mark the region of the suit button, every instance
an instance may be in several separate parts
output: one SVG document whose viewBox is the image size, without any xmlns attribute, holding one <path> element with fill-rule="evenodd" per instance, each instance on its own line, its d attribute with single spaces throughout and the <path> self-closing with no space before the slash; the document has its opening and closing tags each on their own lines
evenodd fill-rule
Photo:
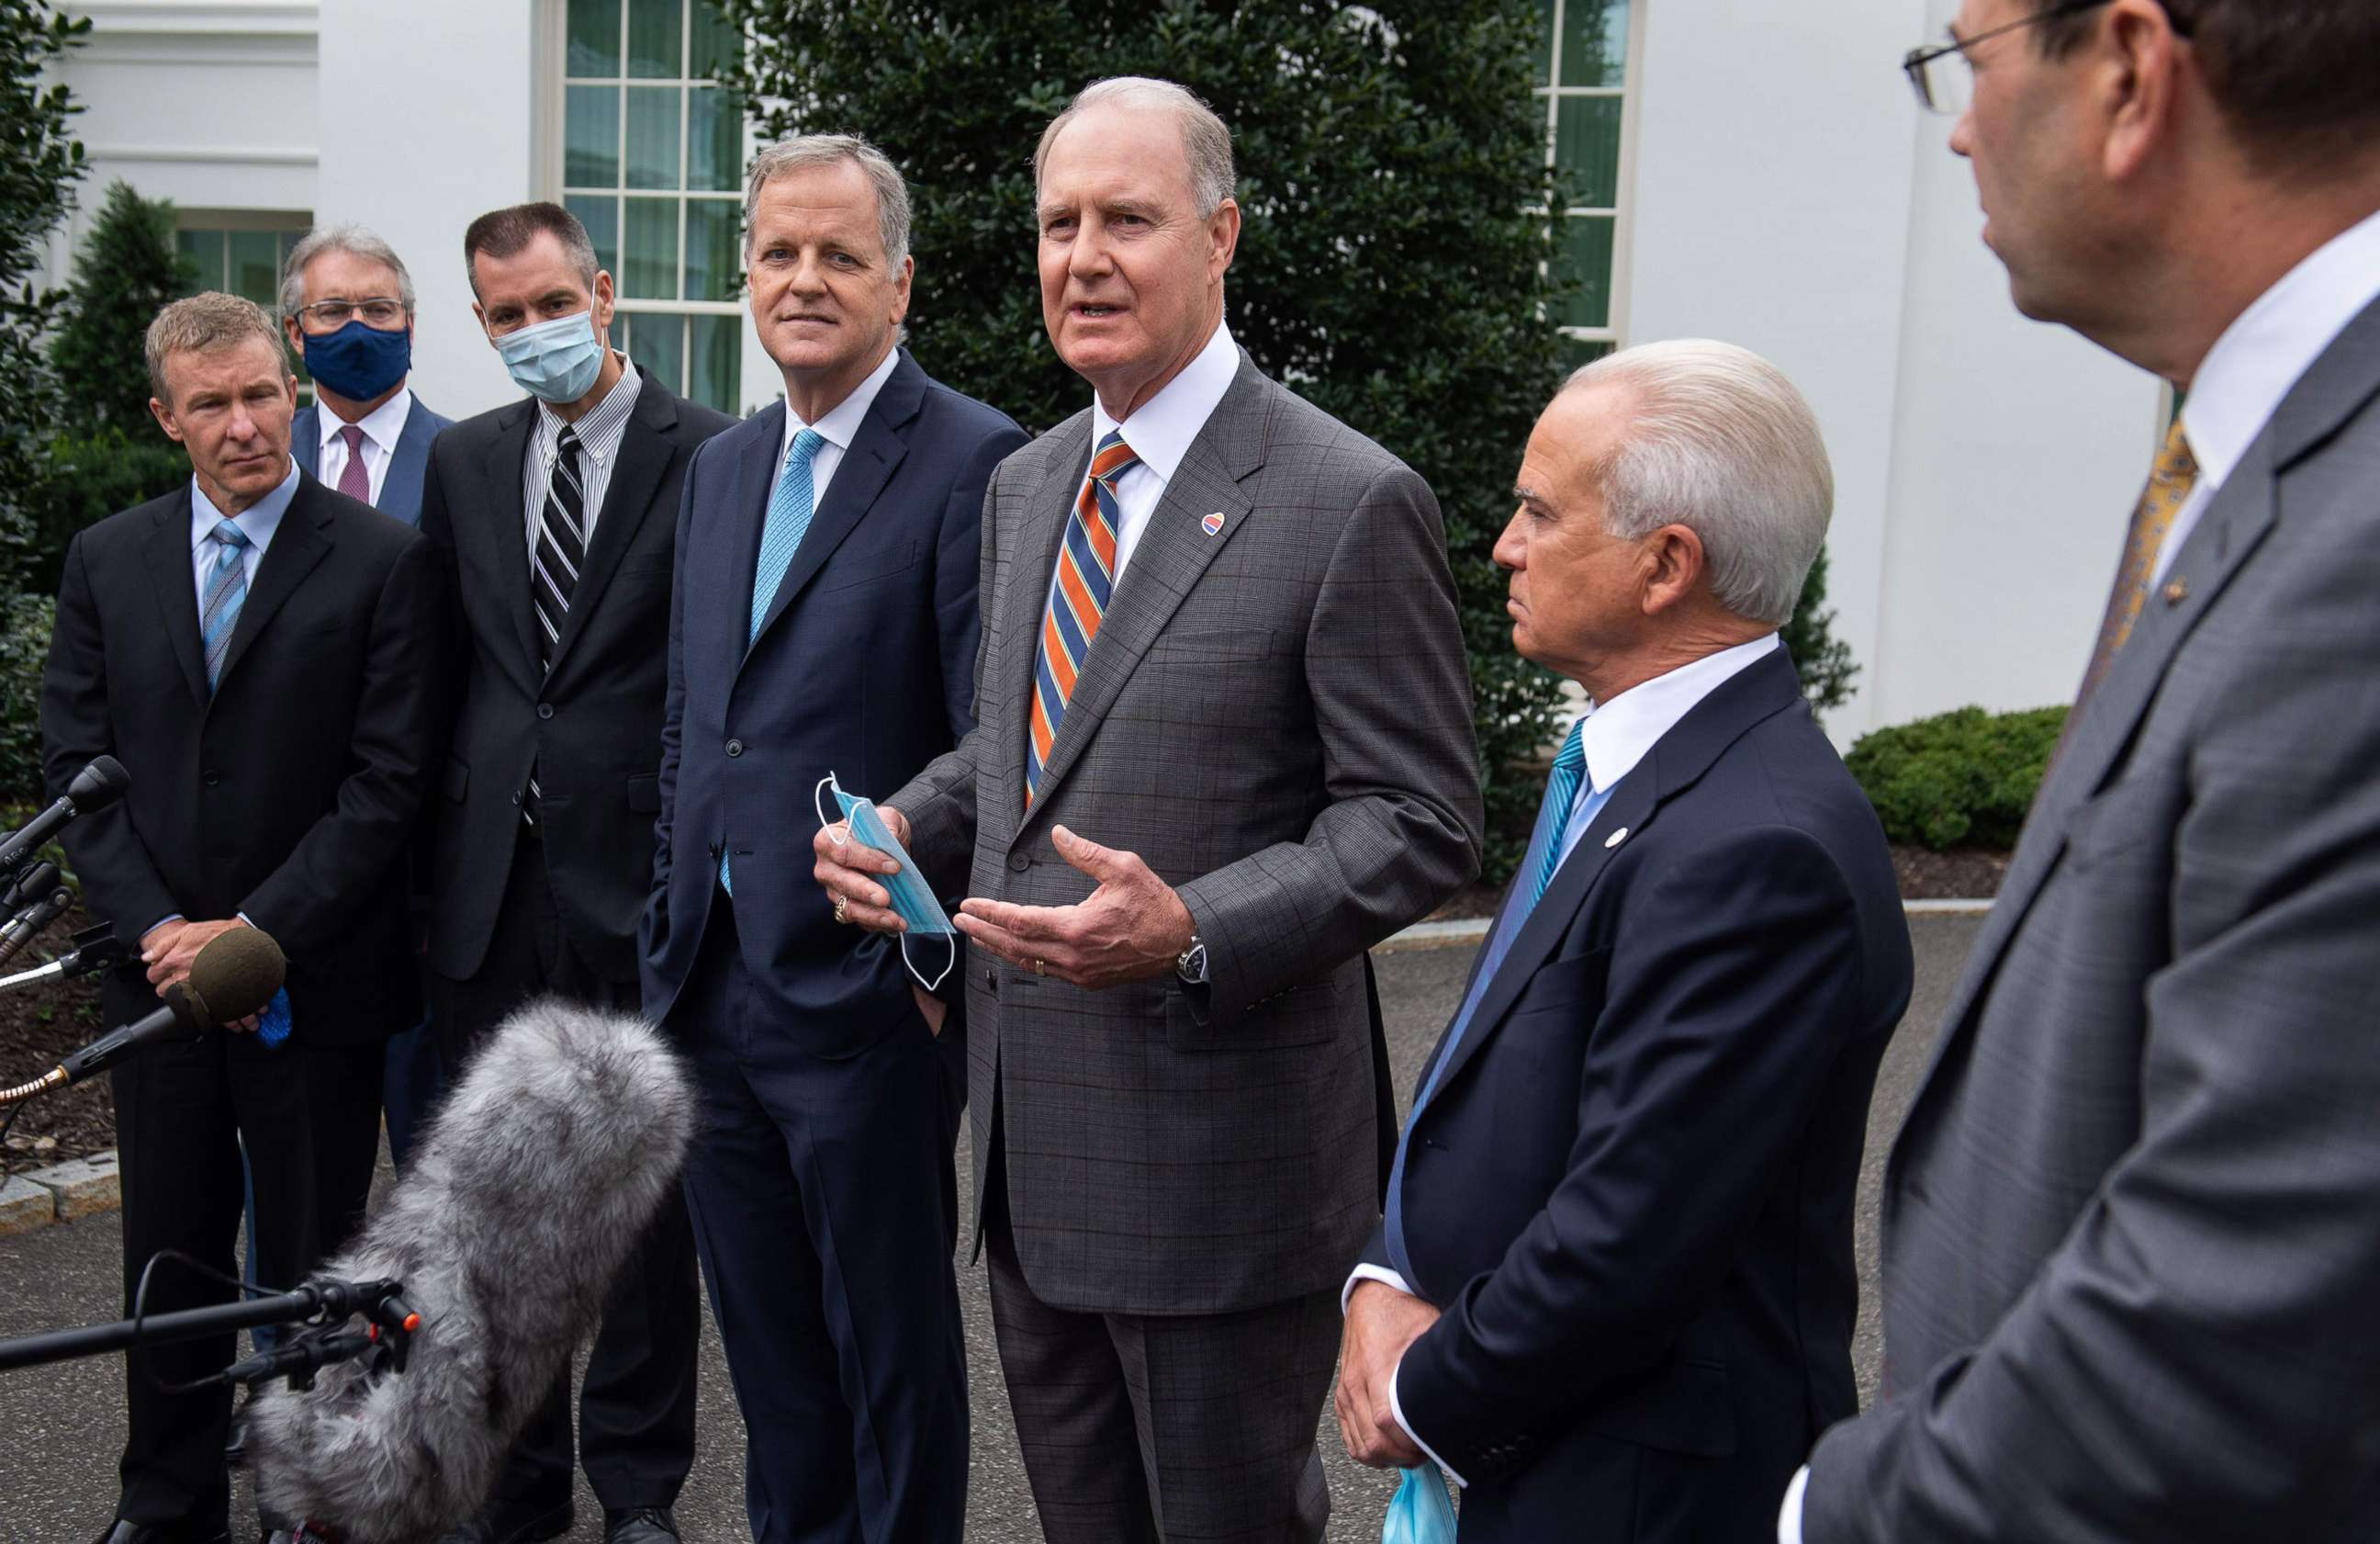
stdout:
<svg viewBox="0 0 2380 1544">
<path fill-rule="evenodd" d="M 537 705 L 536 713 L 540 720 L 551 720 L 554 715 L 554 710 L 551 704 L 541 702 Z"/>
<path fill-rule="evenodd" d="M 713 842 L 708 845 L 708 856 L 715 862 L 722 855 L 722 844 Z"/>
<path fill-rule="evenodd" d="M 986 983 L 987 989 L 996 994 L 998 990 L 996 971 L 992 968 L 988 967 L 986 971 Z"/>
<path fill-rule="evenodd" d="M 518 791 L 515 791 L 511 796 L 511 802 L 516 808 L 522 804 L 522 794 Z"/>
<path fill-rule="evenodd" d="M 740 757 L 744 752 L 745 747 L 740 738 L 730 738 L 724 745 L 724 753 L 731 758 Z"/>
<path fill-rule="evenodd" d="M 1008 866 L 1013 871 L 1023 872 L 1031 868 L 1032 860 L 1027 854 L 1021 852 L 1010 854 L 1007 862 Z"/>
<path fill-rule="evenodd" d="M 219 772 L 213 770 L 206 770 L 202 775 L 202 782 L 206 787 L 214 787 L 219 785 L 222 780 Z"/>
</svg>

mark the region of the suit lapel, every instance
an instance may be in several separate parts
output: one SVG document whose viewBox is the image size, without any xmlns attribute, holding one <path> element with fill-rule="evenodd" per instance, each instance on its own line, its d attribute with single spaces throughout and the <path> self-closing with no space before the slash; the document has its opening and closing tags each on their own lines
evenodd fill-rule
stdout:
<svg viewBox="0 0 2380 1544">
<path fill-rule="evenodd" d="M 151 532 L 144 543 L 147 563 L 164 629 L 182 668 L 194 705 L 203 710 L 209 699 L 201 639 L 198 624 L 196 573 L 192 553 L 190 496 L 187 482 L 180 496 L 160 499 Z"/>
<path fill-rule="evenodd" d="M 541 687 L 539 643 L 540 630 L 534 613 L 527 535 L 531 512 L 523 507 L 526 461 L 537 418 L 536 403 L 525 399 L 501 416 L 480 463 L 480 495 L 475 515 L 458 515 L 455 521 L 456 544 L 471 541 L 497 577 L 494 590 L 509 614 L 519 649 L 515 663 L 518 682 L 533 697 Z"/>
<path fill-rule="evenodd" d="M 319 433 L 319 407 L 310 407 L 298 410 L 292 420 L 291 449 L 294 459 L 307 475 L 319 478 L 320 438 Z"/>
<path fill-rule="evenodd" d="M 241 606 L 217 683 L 217 692 L 231 677 L 258 636 L 334 546 L 332 506 L 321 483 L 302 472 L 298 489 L 259 565 L 256 578 Z"/>
<path fill-rule="evenodd" d="M 415 526 L 419 524 L 423 484 L 430 445 L 437 432 L 431 414 L 417 395 L 413 400 L 382 482 L 378 509 Z"/>
<path fill-rule="evenodd" d="M 906 432 L 922 405 L 925 376 L 905 351 L 860 422 L 778 586 L 752 643 L 755 648 L 866 515 L 907 452 Z"/>
<path fill-rule="evenodd" d="M 730 556 L 732 590 L 720 602 L 732 614 L 735 633 L 747 633 L 760 538 L 783 448 L 786 405 L 781 400 L 755 415 L 756 432 L 749 437 L 738 459 L 735 484 L 724 517 L 728 524 L 723 535 Z"/>
<path fill-rule="evenodd" d="M 1007 701 L 1016 704 L 1002 770 L 1003 800 L 1000 817 L 1006 823 L 1012 845 L 1025 821 L 1025 776 L 1040 632 L 1059 548 L 1072 506 L 1088 467 L 1090 414 L 1087 408 L 1055 432 L 1037 487 L 1023 492 L 1015 505 L 1023 512 L 1016 540 L 1010 545 L 1015 565 L 1010 576 L 1002 636 L 1010 641 Z"/>
<path fill-rule="evenodd" d="M 1215 557 L 1247 524 L 1254 504 L 1240 484 L 1264 464 L 1270 384 L 1244 355 L 1238 375 L 1186 453 L 1156 506 L 1113 594 L 1057 732 L 1041 776 L 1036 811 L 1047 807 L 1057 785 L 1070 770 L 1135 669 Z M 1211 512 L 1225 517 L 1219 534 L 1208 536 L 1199 522 Z"/>
<path fill-rule="evenodd" d="M 548 678 L 562 672 L 576 640 L 585 629 L 626 551 L 650 514 L 653 500 L 676 448 L 669 436 L 679 418 L 676 399 L 638 366 L 643 380 L 618 450 L 614 468 L 609 481 L 554 649 Z"/>
</svg>

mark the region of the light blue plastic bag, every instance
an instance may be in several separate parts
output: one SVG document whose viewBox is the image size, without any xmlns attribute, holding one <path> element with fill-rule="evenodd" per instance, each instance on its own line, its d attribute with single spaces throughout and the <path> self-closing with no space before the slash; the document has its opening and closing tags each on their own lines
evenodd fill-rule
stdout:
<svg viewBox="0 0 2380 1544">
<path fill-rule="evenodd" d="M 1454 1544 L 1457 1529 L 1455 1514 L 1446 1487 L 1433 1466 L 1403 1469 L 1399 1487 L 1389 1505 L 1383 1526 L 1382 1544 Z"/>
</svg>

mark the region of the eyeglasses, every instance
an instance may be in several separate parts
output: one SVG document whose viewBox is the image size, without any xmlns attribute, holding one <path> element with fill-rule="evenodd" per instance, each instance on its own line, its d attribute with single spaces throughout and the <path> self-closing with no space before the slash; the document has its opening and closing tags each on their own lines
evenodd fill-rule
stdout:
<svg viewBox="0 0 2380 1544">
<path fill-rule="evenodd" d="M 1946 43 L 1912 49 L 1904 57 L 1902 67 L 1923 108 L 1945 115 L 1959 116 L 1965 112 L 1972 95 L 1973 69 L 1966 52 L 1977 43 L 2011 32 L 2093 9 L 2108 0 L 2063 0 L 2021 19 Z"/>
<path fill-rule="evenodd" d="M 380 297 L 356 301 L 336 298 L 327 299 L 300 307 L 299 312 L 320 330 L 336 330 L 358 315 L 371 327 L 387 330 L 404 319 L 407 310 L 400 299 Z"/>
</svg>

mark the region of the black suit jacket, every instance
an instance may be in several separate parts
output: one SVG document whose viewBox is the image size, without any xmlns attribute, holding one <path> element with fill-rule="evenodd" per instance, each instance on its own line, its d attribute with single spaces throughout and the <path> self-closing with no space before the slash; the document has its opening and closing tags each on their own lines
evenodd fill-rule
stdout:
<svg viewBox="0 0 2380 1544">
<path fill-rule="evenodd" d="M 1695 706 L 1619 784 L 1513 941 L 1435 1091 L 1414 1120 L 1402 1190 L 1413 1287 L 1445 1314 L 1408 1352 L 1397 1376 L 1400 1404 L 1415 1434 L 1466 1478 L 1465 1539 L 1769 1540 L 1789 1478 L 1820 1429 L 1857 1408 L 1849 1349 L 1857 1295 L 1852 1257 L 1852 1203 L 1874 1075 L 1912 990 L 1912 949 L 1878 821 L 1803 705 L 1791 662 L 1780 649 L 1748 666 Z M 1387 1260 L 1377 1234 L 1366 1259 Z"/>
<path fill-rule="evenodd" d="M 42 701 L 45 783 L 54 797 L 92 756 L 112 753 L 127 767 L 132 785 L 119 805 L 69 823 L 62 839 L 89 907 L 128 941 L 172 913 L 198 920 L 244 916 L 274 937 L 287 955 L 294 1029 L 311 1043 L 355 1043 L 410 1027 L 420 1013 L 401 865 L 424 799 L 441 723 L 443 601 L 432 552 L 417 531 L 301 474 L 298 492 L 264 554 L 240 614 L 217 689 L 210 697 L 200 642 L 188 486 L 81 531 L 67 551 Z M 148 1011 L 155 999 L 136 964 L 103 985 L 110 1020 Z"/>
<path fill-rule="evenodd" d="M 523 506 L 523 461 L 537 422 L 537 403 L 529 399 L 455 423 L 434 442 L 422 502 L 421 529 L 437 546 L 455 589 L 464 685 L 433 821 L 430 965 L 447 979 L 468 979 L 480 970 L 516 849 L 524 789 L 533 768 L 538 772 L 546 856 L 559 912 L 583 958 L 616 982 L 637 982 L 636 932 L 648 891 L 658 788 L 675 512 L 693 450 L 735 420 L 678 397 L 640 369 L 642 378 L 548 675 L 540 671 Z"/>
<path fill-rule="evenodd" d="M 978 626 L 978 533 L 989 475 L 1026 437 L 1006 416 L 931 380 L 905 351 L 862 420 L 779 585 L 758 638 L 747 643 L 759 539 L 783 447 L 784 407 L 772 406 L 704 448 L 689 475 L 680 520 L 658 842 L 644 943 L 643 997 L 649 1017 L 665 1016 L 694 966 L 717 885 L 721 852 L 733 847 L 735 923 L 747 967 L 804 1045 L 822 1054 L 850 1054 L 916 1015 L 896 948 L 832 921 L 827 897 L 812 876 L 813 787 L 832 770 L 846 792 L 882 800 L 970 728 Z M 910 948 L 929 979 L 945 960 L 943 941 L 922 938 Z"/>
</svg>

